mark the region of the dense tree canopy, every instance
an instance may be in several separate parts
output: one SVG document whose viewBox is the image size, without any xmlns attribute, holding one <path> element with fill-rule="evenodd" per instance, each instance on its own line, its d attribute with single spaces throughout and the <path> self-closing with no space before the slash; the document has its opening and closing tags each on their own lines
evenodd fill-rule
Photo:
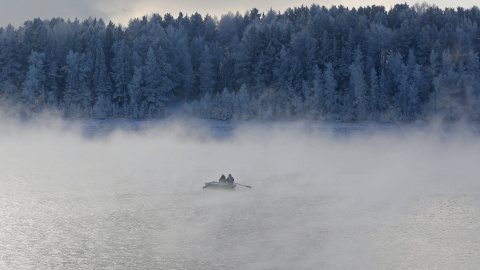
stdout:
<svg viewBox="0 0 480 270">
<path fill-rule="evenodd" d="M 167 14 L 132 19 L 125 27 L 98 19 L 66 21 L 60 18 L 28 21 L 15 30 L 11 25 L 0 29 L 0 104 L 4 110 L 26 116 L 48 109 L 58 109 L 67 117 L 91 117 L 95 118 L 124 117 L 141 119 L 166 116 L 172 109 L 181 107 L 186 114 L 196 117 L 220 119 L 319 119 L 353 121 L 409 121 L 437 115 L 449 120 L 461 119 L 480 120 L 480 68 L 478 54 L 480 50 L 480 10 L 476 7 L 469 9 L 443 9 L 425 4 L 411 6 L 400 4 L 387 11 L 383 6 L 371 6 L 351 9 L 340 6 L 324 7 L 316 5 L 299 7 L 280 12 L 259 13 L 255 8 L 243 15 L 230 13 L 218 19 L 196 13 L 190 16 L 180 13 L 177 18 Z"/>
</svg>

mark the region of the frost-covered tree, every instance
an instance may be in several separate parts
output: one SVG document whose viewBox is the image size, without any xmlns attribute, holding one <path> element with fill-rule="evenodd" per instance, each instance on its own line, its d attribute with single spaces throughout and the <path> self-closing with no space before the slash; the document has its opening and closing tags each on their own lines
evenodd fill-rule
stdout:
<svg viewBox="0 0 480 270">
<path fill-rule="evenodd" d="M 29 112 L 34 112 L 39 111 L 43 109 L 46 103 L 46 97 L 44 88 L 45 86 L 45 81 L 44 62 L 45 54 L 32 51 L 29 57 L 28 64 L 29 62 L 29 69 L 26 75 L 26 78 L 22 86 L 22 100 Z"/>
<path fill-rule="evenodd" d="M 263 88 L 272 83 L 273 77 L 273 73 L 277 51 L 277 50 L 274 44 L 274 41 L 270 41 L 268 45 L 265 50 L 261 52 L 257 63 L 254 70 L 254 81 L 255 85 L 259 88 Z"/>
<path fill-rule="evenodd" d="M 395 116 L 391 115 L 397 120 L 406 120 L 405 111 L 407 107 L 408 80 L 406 67 L 404 63 L 402 55 L 396 51 L 396 53 L 392 53 L 387 56 L 386 70 L 385 75 L 386 80 L 385 81 L 386 85 L 385 86 L 386 95 L 390 98 L 389 103 L 389 110 L 393 110 L 389 113 L 396 115 Z"/>
<path fill-rule="evenodd" d="M 62 107 L 67 117 L 78 117 L 89 116 L 91 113 L 91 93 L 87 86 L 86 79 L 89 71 L 85 63 L 85 55 L 70 51 L 66 58 L 66 64 L 63 68 L 64 73 L 66 74 L 65 89 L 64 96 L 62 102 Z"/>
<path fill-rule="evenodd" d="M 204 97 L 200 100 L 199 108 L 200 112 L 200 115 L 204 118 L 208 118 L 206 119 L 213 118 L 212 111 L 212 98 L 210 94 L 210 93 L 206 92 Z"/>
<path fill-rule="evenodd" d="M 142 74 L 143 74 L 144 82 L 143 90 L 145 97 L 145 106 L 147 115 L 146 116 L 150 118 L 156 116 L 159 104 L 161 101 L 159 97 L 160 79 L 158 75 L 159 65 L 156 59 L 155 51 L 150 47 L 148 51 L 146 56 L 145 63 Z"/>
<path fill-rule="evenodd" d="M 168 25 L 165 30 L 166 34 L 164 43 L 160 41 L 161 48 L 155 48 L 156 53 L 160 55 L 157 56 L 160 65 L 164 67 L 165 76 L 167 76 L 169 81 L 168 83 L 173 87 L 168 91 L 173 91 L 175 88 L 178 93 L 176 96 L 181 100 L 186 101 L 191 100 L 193 95 L 197 94 L 193 87 L 194 85 L 194 71 L 188 45 L 189 39 L 188 33 L 184 28 L 180 26 L 176 28 L 172 25 Z M 161 63 L 162 60 L 165 63 Z M 164 83 L 167 84 L 166 80 Z"/>
<path fill-rule="evenodd" d="M 460 84 L 461 83 L 458 71 L 459 66 L 454 60 L 450 50 L 445 50 L 442 54 L 441 66 L 439 74 L 433 79 L 435 90 L 435 107 L 437 111 L 444 119 L 451 120 L 457 120 L 463 116 L 465 107 L 464 108 L 465 101 L 465 89 L 462 88 Z"/>
<path fill-rule="evenodd" d="M 234 76 L 235 76 L 237 85 L 245 84 L 249 85 L 253 85 L 254 79 L 254 72 L 258 59 L 261 54 L 261 48 L 259 42 L 259 27 L 256 20 L 254 23 L 248 25 L 245 30 L 242 37 L 237 51 L 234 57 L 235 57 Z"/>
<path fill-rule="evenodd" d="M 112 60 L 112 76 L 114 84 L 113 90 L 112 99 L 117 109 L 113 112 L 118 115 L 124 115 L 127 109 L 126 107 L 128 100 L 128 85 L 130 81 L 130 71 L 129 52 L 129 48 L 124 39 L 113 44 L 114 57 Z"/>
<path fill-rule="evenodd" d="M 301 81 L 302 74 L 301 64 L 299 60 L 296 56 L 292 56 L 290 50 L 284 46 L 280 51 L 278 55 L 274 70 L 274 79 L 276 88 L 280 89 L 288 87 L 299 88 L 302 86 L 297 83 Z"/>
<path fill-rule="evenodd" d="M 158 102 L 157 104 L 163 116 L 165 112 L 166 106 L 171 99 L 174 95 L 173 91 L 176 86 L 175 81 L 171 79 L 172 67 L 168 61 L 167 57 L 161 47 L 157 52 L 158 66 L 157 75 L 160 82 L 158 96 Z"/>
<path fill-rule="evenodd" d="M 334 76 L 334 72 L 333 67 L 331 63 L 326 64 L 326 69 L 324 73 L 325 87 L 325 101 L 324 110 L 327 116 L 332 114 L 334 111 L 334 107 L 336 104 L 336 100 L 335 100 L 337 96 L 336 90 L 337 86 L 337 82 Z"/>
<path fill-rule="evenodd" d="M 420 69 L 421 68 L 419 64 L 417 64 L 415 55 L 414 50 L 410 49 L 406 67 L 407 69 L 407 79 L 408 83 L 407 92 L 407 105 L 406 109 L 407 113 L 407 120 L 413 120 L 417 118 L 420 112 L 420 105 L 419 94 L 423 87 L 423 77 L 422 73 Z"/>
<path fill-rule="evenodd" d="M 369 97 L 367 95 L 365 78 L 363 65 L 362 58 L 362 52 L 358 46 L 355 52 L 355 58 L 354 62 L 350 65 L 350 88 L 353 93 L 354 97 L 354 103 L 356 119 L 359 120 L 366 120 L 368 112 L 369 101 Z"/>
<path fill-rule="evenodd" d="M 372 68 L 370 72 L 370 84 L 368 88 L 368 92 L 369 92 L 368 96 L 370 97 L 368 109 L 368 111 L 370 114 L 370 118 L 373 120 L 378 120 L 379 116 L 380 108 L 381 93 L 379 84 L 379 80 L 375 68 Z"/>
<path fill-rule="evenodd" d="M 48 105 L 54 107 L 54 108 L 58 107 L 58 102 L 61 96 L 61 90 L 59 85 L 60 71 L 57 61 L 55 59 L 51 59 L 48 61 L 48 65 L 46 73 L 45 89 L 46 93 L 46 101 Z"/>
<path fill-rule="evenodd" d="M 251 101 L 249 93 L 245 84 L 242 84 L 242 85 L 239 90 L 236 94 L 234 103 L 238 108 L 235 113 L 236 113 L 236 117 L 240 119 L 245 120 L 249 119 L 251 116 Z"/>
<path fill-rule="evenodd" d="M 128 86 L 128 94 L 130 98 L 130 103 L 129 107 L 130 109 L 130 115 L 134 118 L 138 119 L 142 119 L 146 117 L 145 106 L 146 106 L 145 101 L 145 97 L 143 91 L 143 80 L 142 69 L 134 65 L 134 73 L 131 81 Z"/>
<path fill-rule="evenodd" d="M 95 63 L 93 77 L 93 88 L 95 95 L 95 102 L 93 110 L 94 116 L 98 118 L 105 118 L 111 115 L 113 108 L 110 99 L 111 87 L 108 71 L 106 64 L 105 56 L 103 48 L 103 45 L 100 40 L 98 40 L 95 51 Z"/>
<path fill-rule="evenodd" d="M 321 70 L 316 64 L 314 70 L 314 77 L 311 86 L 305 82 L 303 87 L 304 91 L 303 92 L 305 100 L 304 104 L 304 108 L 305 112 L 307 118 L 312 118 L 314 119 L 318 117 L 323 115 L 324 110 L 325 98 L 325 85 L 323 72 Z"/>
<path fill-rule="evenodd" d="M 480 49 L 479 29 L 480 15 L 478 7 L 443 10 L 435 6 L 398 4 L 389 10 L 382 6 L 362 7 L 351 9 L 340 6 L 324 7 L 317 5 L 290 8 L 282 12 L 269 11 L 263 14 L 254 9 L 244 14 L 232 13 L 224 14 L 218 19 L 198 14 L 177 16 L 155 14 L 132 19 L 125 27 L 95 18 L 67 20 L 61 18 L 29 20 L 16 29 L 10 25 L 0 29 L 0 102 L 3 108 L 12 112 L 29 111 L 27 99 L 41 101 L 41 106 L 57 107 L 70 117 L 130 117 L 135 118 L 164 117 L 169 107 L 194 102 L 189 113 L 220 119 L 229 117 L 269 119 L 284 118 L 313 118 L 347 120 L 411 121 L 433 115 L 439 115 L 446 119 L 479 119 L 478 53 Z M 33 91 L 36 73 L 30 58 L 32 51 L 43 54 L 43 89 Z M 228 116 L 222 95 L 223 89 L 227 89 L 232 99 L 232 115 Z M 247 114 L 237 102 L 244 89 L 249 98 Z M 210 95 L 209 110 L 204 106 L 206 93 Z M 148 55 L 151 47 L 154 55 Z"/>
<path fill-rule="evenodd" d="M 470 50 L 466 58 L 465 63 L 465 72 L 462 76 L 465 83 L 466 93 L 468 108 L 469 118 L 475 120 L 480 120 L 480 82 L 478 79 L 480 76 L 480 66 L 478 54 Z"/>
<path fill-rule="evenodd" d="M 44 22 L 40 18 L 36 18 L 32 21 L 26 21 L 24 24 L 24 32 L 22 36 L 24 46 L 21 49 L 28 55 L 31 51 L 44 52 L 48 45 L 48 31 L 47 27 Z"/>
<path fill-rule="evenodd" d="M 208 92 L 212 93 L 214 89 L 215 77 L 211 54 L 208 45 L 205 45 L 201 56 L 202 62 L 200 65 L 199 75 L 200 77 L 199 86 L 200 94 L 203 94 Z"/>
<path fill-rule="evenodd" d="M 220 119 L 222 120 L 226 120 L 232 118 L 233 114 L 233 101 L 231 93 L 229 92 L 227 88 L 224 88 L 224 89 L 221 94 L 221 110 Z"/>
<path fill-rule="evenodd" d="M 0 32 L 0 93 L 4 98 L 13 99 L 18 98 L 17 92 L 18 86 L 19 88 L 18 82 L 21 70 L 20 57 L 18 49 L 19 45 L 18 41 L 16 37 L 16 33 L 12 25 L 9 24 L 6 29 L 2 29 Z"/>
<path fill-rule="evenodd" d="M 171 71 L 171 67 L 166 60 L 166 57 L 159 47 L 160 52 L 156 54 L 153 48 L 149 48 L 145 61 L 145 64 L 143 70 L 143 75 L 144 83 L 143 92 L 145 96 L 147 117 L 151 117 L 162 116 L 165 112 L 166 105 L 172 94 L 171 92 L 174 86 L 168 75 Z M 156 55 L 160 55 L 158 61 Z"/>
</svg>

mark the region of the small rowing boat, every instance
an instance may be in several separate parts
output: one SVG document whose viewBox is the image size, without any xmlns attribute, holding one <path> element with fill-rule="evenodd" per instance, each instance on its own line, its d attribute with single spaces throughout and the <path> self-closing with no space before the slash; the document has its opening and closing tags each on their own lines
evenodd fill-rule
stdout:
<svg viewBox="0 0 480 270">
<path fill-rule="evenodd" d="M 233 189 L 238 185 L 234 183 L 226 183 L 211 181 L 213 182 L 206 182 L 204 187 L 202 188 L 206 188 L 223 189 Z"/>
</svg>

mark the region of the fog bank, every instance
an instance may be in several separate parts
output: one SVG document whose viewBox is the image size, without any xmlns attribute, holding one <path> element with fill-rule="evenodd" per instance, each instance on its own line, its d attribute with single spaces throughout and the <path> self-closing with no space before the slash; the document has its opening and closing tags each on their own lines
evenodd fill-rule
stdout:
<svg viewBox="0 0 480 270">
<path fill-rule="evenodd" d="M 0 134 L 0 188 L 6 195 L 1 199 L 6 217 L 1 223 L 7 232 L 2 234 L 11 244 L 3 247 L 7 252 L 30 260 L 19 265 L 36 265 L 38 254 L 63 245 L 57 238 L 78 239 L 86 244 L 77 250 L 103 250 L 103 245 L 112 244 L 118 248 L 105 253 L 105 263 L 119 263 L 120 268 L 137 267 L 150 267 L 247 269 L 320 269 L 388 269 L 397 266 L 426 268 L 439 265 L 468 266 L 476 262 L 472 255 L 447 256 L 453 251 L 464 249 L 475 251 L 478 246 L 474 240 L 465 244 L 466 232 L 478 231 L 478 219 L 470 215 L 479 212 L 480 137 L 467 126 L 445 128 L 441 126 L 404 127 L 308 123 L 265 123 L 181 122 L 170 121 L 112 124 L 105 122 L 87 123 L 47 119 L 31 122 L 21 122 L 3 119 Z M 201 189 L 204 182 L 218 180 L 219 175 L 232 173 L 238 183 L 250 185 L 252 189 L 239 187 L 233 193 Z M 21 241 L 32 237 L 8 233 L 19 227 L 28 230 L 37 227 L 38 233 L 43 235 L 55 228 L 50 237 L 43 236 L 50 245 L 40 249 L 22 246 Z M 52 258 L 46 263 L 51 266 L 66 260 L 74 265 L 75 252 L 66 250 L 61 258 Z M 78 219 L 97 226 L 98 234 L 71 234 L 72 230 L 85 233 Z M 84 254 L 80 268 L 99 267 L 89 264 L 99 260 Z M 19 225 L 17 216 L 29 219 L 32 223 Z M 466 230 L 458 231 L 464 222 L 473 222 Z M 59 221 L 54 224 L 49 222 L 37 223 L 48 217 Z M 3 264 L 8 267 L 20 266 L 13 260 Z M 99 129 L 107 127 L 108 132 L 90 132 Z M 346 135 L 339 135 L 338 129 L 346 129 Z M 121 213 L 112 220 L 107 218 L 114 213 Z M 458 232 L 446 236 L 442 230 Z M 480 239 L 478 233 L 469 239 Z M 428 252 L 429 248 L 435 248 L 438 252 Z M 120 246 L 125 252 L 119 255 Z M 113 238 L 103 238 L 111 233 Z"/>
</svg>

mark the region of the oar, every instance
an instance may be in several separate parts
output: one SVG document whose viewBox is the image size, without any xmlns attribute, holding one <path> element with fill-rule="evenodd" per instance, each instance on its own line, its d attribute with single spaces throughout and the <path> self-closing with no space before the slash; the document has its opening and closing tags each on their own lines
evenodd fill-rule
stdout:
<svg viewBox="0 0 480 270">
<path fill-rule="evenodd" d="M 249 188 L 253 188 L 250 186 L 237 183 L 235 184 L 239 185 Z"/>
</svg>

